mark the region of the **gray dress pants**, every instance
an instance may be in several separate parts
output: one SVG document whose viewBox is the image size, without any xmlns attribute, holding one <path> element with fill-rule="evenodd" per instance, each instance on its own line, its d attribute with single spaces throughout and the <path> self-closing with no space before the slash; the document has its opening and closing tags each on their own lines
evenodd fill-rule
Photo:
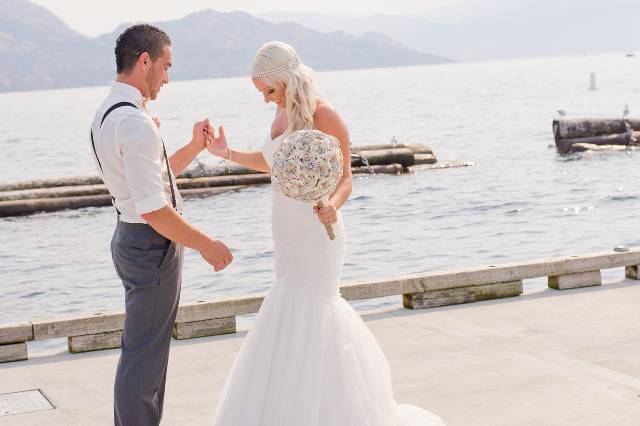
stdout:
<svg viewBox="0 0 640 426">
<path fill-rule="evenodd" d="M 117 426 L 150 426 L 159 424 L 162 414 L 170 342 L 179 302 L 183 256 L 183 247 L 167 239 L 146 224 L 127 223 L 118 221 L 111 243 L 112 260 L 125 289 L 125 314 L 121 353 L 116 374 L 114 390 L 114 421 Z"/>
</svg>

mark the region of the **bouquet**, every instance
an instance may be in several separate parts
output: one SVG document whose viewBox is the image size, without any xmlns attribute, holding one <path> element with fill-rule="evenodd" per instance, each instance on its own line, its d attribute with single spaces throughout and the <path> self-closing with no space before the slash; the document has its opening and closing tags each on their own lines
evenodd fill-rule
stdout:
<svg viewBox="0 0 640 426">
<path fill-rule="evenodd" d="M 272 183 L 276 189 L 286 196 L 299 201 L 315 204 L 319 207 L 323 207 L 341 179 L 343 171 L 343 158 L 338 140 L 334 137 L 317 130 L 299 130 L 288 135 L 275 152 L 272 170 Z M 336 239 L 331 225 L 324 225 L 331 240 Z"/>
</svg>

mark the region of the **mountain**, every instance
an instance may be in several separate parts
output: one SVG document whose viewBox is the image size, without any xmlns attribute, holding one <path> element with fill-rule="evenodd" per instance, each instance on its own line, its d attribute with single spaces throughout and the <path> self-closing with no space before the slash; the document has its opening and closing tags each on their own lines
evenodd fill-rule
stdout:
<svg viewBox="0 0 640 426">
<path fill-rule="evenodd" d="M 388 36 L 412 49 L 449 57 L 458 60 L 478 60 L 607 52 L 635 51 L 640 49 L 640 29 L 637 22 L 640 18 L 640 0 L 465 0 L 460 2 L 430 10 L 414 16 L 394 15 L 345 16 L 307 13 L 272 12 L 259 16 L 276 23 L 294 21 L 318 31 L 332 31 L 341 30 L 361 34 L 371 31 L 382 31 Z"/>
<path fill-rule="evenodd" d="M 305 63 L 318 70 L 329 70 L 397 66 L 451 62 L 447 58 L 412 50 L 380 33 L 370 32 L 359 36 L 339 31 L 323 33 L 292 23 L 273 23 L 242 12 L 222 13 L 207 9 L 178 20 L 154 23 L 171 35 L 174 58 L 171 76 L 174 80 L 247 75 L 255 52 L 263 43 L 273 40 L 285 41 L 293 45 Z M 43 89 L 107 84 L 115 75 L 114 45 L 116 38 L 129 24 L 123 24 L 112 32 L 95 38 L 89 38 L 72 30 L 63 22 L 45 9 L 24 0 L 1 0 L 0 8 L 0 91 Z"/>
<path fill-rule="evenodd" d="M 41 7 L 22 0 L 1 0 L 0 8 L 0 91 L 57 87 L 62 82 L 69 81 L 69 76 L 73 76 L 74 85 L 85 85 L 93 83 L 100 74 L 100 70 L 93 66 L 96 56 L 92 49 L 96 43 L 89 38 L 73 31 L 62 21 Z M 79 62 L 84 62 L 81 72 L 77 72 Z"/>
</svg>

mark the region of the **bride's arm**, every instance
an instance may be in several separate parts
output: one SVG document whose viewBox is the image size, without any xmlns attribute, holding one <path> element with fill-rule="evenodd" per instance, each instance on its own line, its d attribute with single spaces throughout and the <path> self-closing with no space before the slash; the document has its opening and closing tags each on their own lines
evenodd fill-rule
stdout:
<svg viewBox="0 0 640 426">
<path fill-rule="evenodd" d="M 219 137 L 213 136 L 210 142 L 207 142 L 207 150 L 213 155 L 231 161 L 244 167 L 263 172 L 269 173 L 271 170 L 261 151 L 245 151 L 233 150 L 228 146 L 223 127 L 219 127 Z"/>
<path fill-rule="evenodd" d="M 241 151 L 228 148 L 228 153 L 224 158 L 242 166 L 255 170 L 263 172 L 270 173 L 271 169 L 265 159 L 261 151 Z"/>
<path fill-rule="evenodd" d="M 343 155 L 343 174 L 328 202 L 326 206 L 318 210 L 319 217 L 322 223 L 327 224 L 333 224 L 337 221 L 336 211 L 341 208 L 351 195 L 352 189 L 352 180 L 350 150 L 350 140 L 347 126 L 337 112 L 326 106 L 319 106 L 314 115 L 314 125 L 316 129 L 328 134 L 336 137 L 340 143 L 340 148 Z"/>
</svg>

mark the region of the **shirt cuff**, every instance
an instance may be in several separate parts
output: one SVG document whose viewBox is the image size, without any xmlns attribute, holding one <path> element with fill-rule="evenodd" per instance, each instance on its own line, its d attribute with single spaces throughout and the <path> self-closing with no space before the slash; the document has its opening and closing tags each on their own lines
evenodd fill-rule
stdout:
<svg viewBox="0 0 640 426">
<path fill-rule="evenodd" d="M 136 213 L 141 215 L 144 214 L 159 210 L 168 205 L 166 196 L 164 192 L 159 192 L 155 194 L 140 201 L 135 202 L 135 209 Z"/>
</svg>

